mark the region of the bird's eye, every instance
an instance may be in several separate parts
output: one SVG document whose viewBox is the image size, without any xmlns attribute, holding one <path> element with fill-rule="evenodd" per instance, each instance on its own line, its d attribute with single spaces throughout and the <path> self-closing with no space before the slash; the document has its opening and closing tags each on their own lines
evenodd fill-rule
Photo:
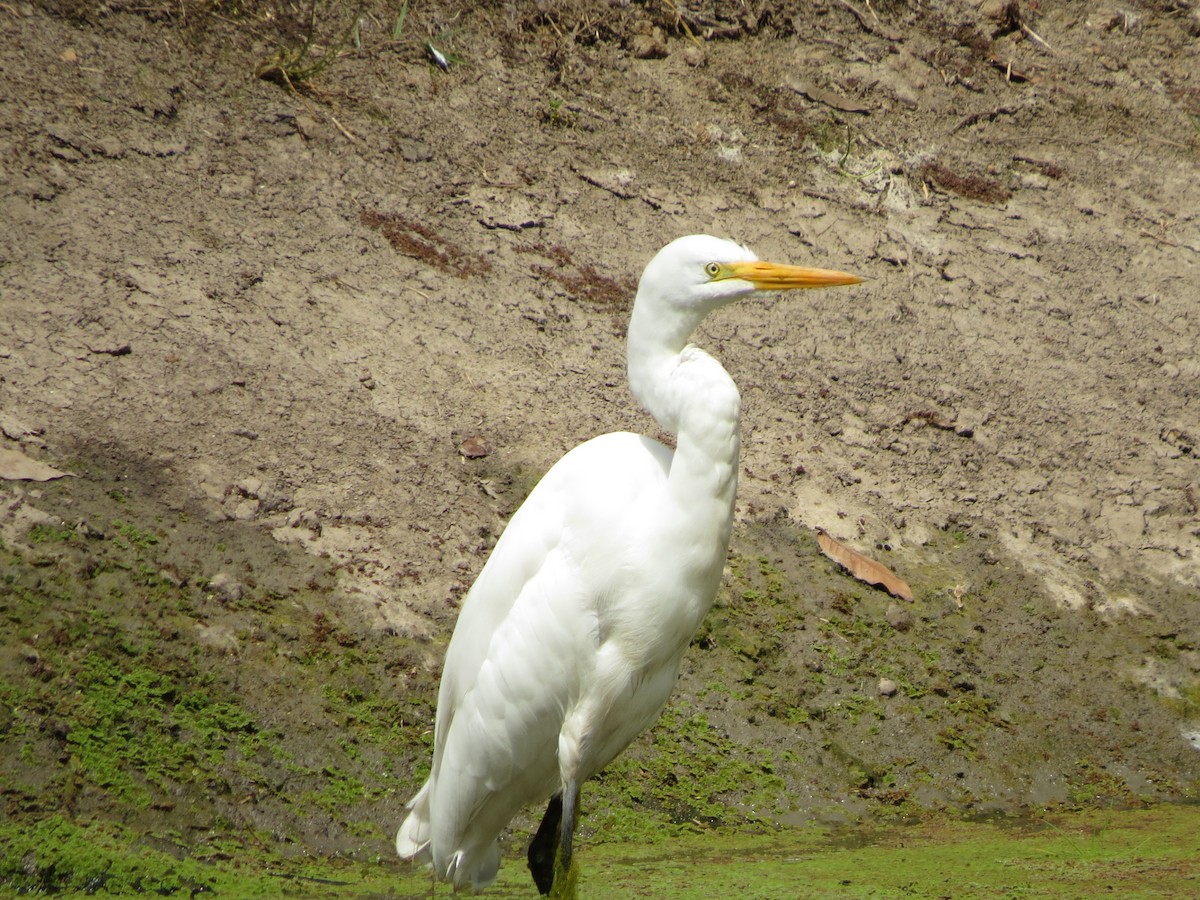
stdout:
<svg viewBox="0 0 1200 900">
<path fill-rule="evenodd" d="M 717 277 L 721 271 L 721 265 L 715 262 L 710 262 L 705 267 L 706 274 L 711 278 Z"/>
</svg>

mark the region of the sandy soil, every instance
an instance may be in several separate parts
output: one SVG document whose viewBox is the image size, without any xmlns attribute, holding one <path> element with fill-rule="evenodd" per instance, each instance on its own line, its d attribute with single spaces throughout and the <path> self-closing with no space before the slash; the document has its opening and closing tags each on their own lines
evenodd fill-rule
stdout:
<svg viewBox="0 0 1200 900">
<path fill-rule="evenodd" d="M 290 64 L 308 31 L 307 13 L 264 5 L 140 5 L 49 0 L 0 7 L 0 218 L 0 419 L 5 445 L 64 468 L 111 472 L 177 508 L 250 524 L 337 564 L 340 591 L 369 616 L 376 634 L 445 640 L 461 596 L 512 511 L 542 471 L 571 446 L 604 430 L 655 430 L 624 384 L 623 329 L 638 272 L 657 248 L 680 233 L 709 232 L 743 241 L 764 258 L 847 269 L 870 277 L 863 287 L 729 308 L 707 322 L 697 340 L 725 363 L 745 395 L 744 454 L 735 544 L 748 559 L 765 553 L 790 573 L 795 535 L 819 526 L 906 573 L 918 595 L 903 640 L 935 646 L 946 634 L 932 626 L 1005 573 L 1006 593 L 975 664 L 1028 647 L 1066 682 L 1118 684 L 1161 723 L 1141 737 L 1110 722 L 1108 739 L 1174 773 L 1147 790 L 1175 797 L 1197 778 L 1196 754 L 1184 737 L 1196 706 L 1200 631 L 1200 11 L 1186 0 L 1125 3 L 883 3 L 414 3 L 394 40 L 395 7 L 369 4 L 343 44 L 348 9 L 319 6 L 311 55 Z M 971 552 L 954 558 L 960 583 L 921 577 L 952 535 Z M 1035 647 L 1025 605 L 1046 596 L 1056 631 Z M 814 650 L 800 639 L 786 647 L 801 683 Z M 1078 667 L 1074 641 L 1109 647 Z M 448 72 L 430 63 L 425 40 L 452 56 Z M 17 492 L 5 516 L 37 499 Z M 1022 680 L 1040 667 L 1008 659 Z"/>
</svg>

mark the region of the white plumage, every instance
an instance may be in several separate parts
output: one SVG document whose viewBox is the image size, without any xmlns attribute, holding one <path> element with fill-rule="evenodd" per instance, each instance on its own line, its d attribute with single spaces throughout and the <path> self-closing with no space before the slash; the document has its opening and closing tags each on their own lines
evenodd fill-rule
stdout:
<svg viewBox="0 0 1200 900">
<path fill-rule="evenodd" d="M 641 277 L 628 333 L 628 374 L 633 394 L 664 428 L 677 434 L 677 449 L 629 432 L 602 435 L 571 450 L 547 473 L 511 520 L 465 600 L 445 660 L 439 695 L 432 770 L 397 834 L 399 856 L 432 864 L 435 876 L 479 891 L 492 882 L 500 865 L 497 837 L 520 807 L 562 793 L 561 856 L 568 868 L 579 785 L 602 769 L 658 717 L 673 688 L 682 654 L 715 597 L 728 548 L 738 470 L 740 398 L 736 386 L 717 360 L 686 342 L 702 319 L 716 308 L 760 291 L 857 283 L 862 279 L 844 273 L 764 263 L 735 243 L 697 234 L 674 241 L 654 256 Z M 530 864 L 539 879 L 532 849 Z"/>
</svg>

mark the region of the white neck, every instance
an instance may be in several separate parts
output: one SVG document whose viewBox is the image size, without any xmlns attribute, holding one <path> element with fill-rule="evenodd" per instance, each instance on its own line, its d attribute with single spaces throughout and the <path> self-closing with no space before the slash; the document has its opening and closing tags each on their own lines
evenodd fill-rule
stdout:
<svg viewBox="0 0 1200 900">
<path fill-rule="evenodd" d="M 677 436 L 677 447 L 671 470 L 672 491 L 682 502 L 688 495 L 714 498 L 722 507 L 731 507 L 736 489 L 740 443 L 740 396 L 736 386 L 721 364 L 702 350 L 686 343 L 703 316 L 651 307 L 652 313 L 635 302 L 628 333 L 628 377 L 634 396 L 664 428 Z"/>
</svg>

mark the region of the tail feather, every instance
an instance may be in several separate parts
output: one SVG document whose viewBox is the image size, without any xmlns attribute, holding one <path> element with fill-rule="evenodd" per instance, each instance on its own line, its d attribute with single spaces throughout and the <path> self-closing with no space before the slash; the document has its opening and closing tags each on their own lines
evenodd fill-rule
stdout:
<svg viewBox="0 0 1200 900">
<path fill-rule="evenodd" d="M 456 890 L 467 887 L 478 893 L 495 881 L 500 864 L 501 856 L 498 843 L 494 840 L 483 846 L 477 845 L 456 850 L 446 858 L 440 854 L 436 863 L 431 842 L 432 834 L 430 811 L 431 782 L 427 782 L 407 806 L 409 813 L 397 832 L 396 847 L 401 859 L 434 866 L 436 877 L 452 883 Z"/>
<path fill-rule="evenodd" d="M 473 853 L 461 849 L 452 855 L 447 865 L 444 880 L 452 883 L 456 891 L 469 885 L 473 892 L 478 893 L 488 887 L 495 879 L 499 868 L 501 855 L 498 843 L 494 841 Z"/>
<path fill-rule="evenodd" d="M 407 805 L 409 814 L 398 830 L 396 841 L 397 852 L 401 859 L 410 860 L 424 865 L 432 862 L 430 843 L 431 830 L 429 808 L 429 797 L 431 782 L 427 782 Z"/>
</svg>

